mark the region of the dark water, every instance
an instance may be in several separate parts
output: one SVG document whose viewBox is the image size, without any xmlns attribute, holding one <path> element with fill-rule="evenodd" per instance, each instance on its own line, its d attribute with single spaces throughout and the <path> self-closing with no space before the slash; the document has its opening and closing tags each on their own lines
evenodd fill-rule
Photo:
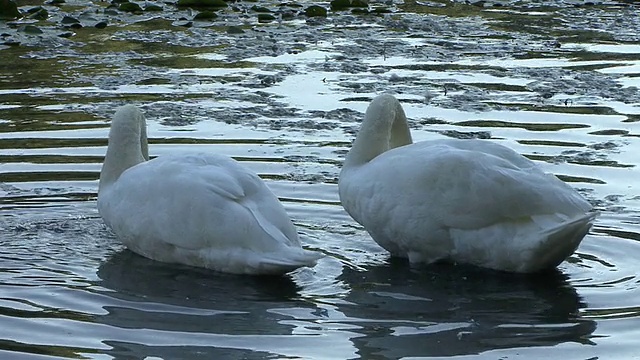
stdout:
<svg viewBox="0 0 640 360">
<path fill-rule="evenodd" d="M 306 19 L 293 4 L 259 2 L 277 15 L 294 14 L 291 19 L 260 24 L 250 3 L 237 3 L 212 22 L 196 22 L 189 28 L 179 25 L 194 14 L 165 4 L 163 13 L 134 15 L 104 11 L 108 3 L 81 1 L 50 9 L 50 22 L 37 23 L 45 33 L 31 36 L 2 21 L 0 32 L 22 44 L 0 48 L 0 358 L 191 359 L 350 359 L 443 358 L 470 359 L 640 359 L 640 198 L 638 194 L 640 95 L 640 23 L 637 5 L 611 2 L 487 2 L 483 6 L 446 1 L 377 3 L 393 13 L 371 17 L 333 12 L 328 19 Z M 383 91 L 393 92 L 403 101 L 416 141 L 459 136 L 489 138 L 523 153 L 574 186 L 602 212 L 596 224 L 576 253 L 554 272 L 528 277 L 444 265 L 416 269 L 392 261 L 344 211 L 338 202 L 337 181 L 340 168 L 370 98 Z M 284 278 L 238 277 L 150 261 L 127 252 L 104 226 L 97 213 L 95 199 L 110 117 L 117 106 L 125 103 L 139 104 L 147 114 L 152 156 L 192 150 L 229 154 L 260 174 L 282 201 L 297 225 L 305 246 L 329 254 L 314 269 L 301 269 Z M 68 38 L 57 36 L 65 30 L 56 25 L 65 13 L 77 17 L 85 25 Z M 106 29 L 93 29 L 93 23 L 108 19 Z M 229 26 L 238 26 L 244 33 L 228 33 Z"/>
</svg>

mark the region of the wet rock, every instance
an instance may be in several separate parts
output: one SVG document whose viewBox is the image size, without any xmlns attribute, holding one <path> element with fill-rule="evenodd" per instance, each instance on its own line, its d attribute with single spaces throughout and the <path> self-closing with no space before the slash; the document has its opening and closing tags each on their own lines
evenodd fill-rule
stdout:
<svg viewBox="0 0 640 360">
<path fill-rule="evenodd" d="M 326 17 L 327 15 L 327 9 L 321 6 L 317 5 L 313 5 L 308 7 L 305 9 L 305 15 L 308 17 Z"/>
<path fill-rule="evenodd" d="M 178 0 L 176 5 L 179 7 L 207 8 L 224 8 L 228 6 L 226 2 L 222 0 Z"/>
<path fill-rule="evenodd" d="M 270 14 L 266 13 L 262 13 L 258 14 L 258 21 L 263 23 L 268 22 L 270 22 L 276 20 L 276 17 Z"/>
<path fill-rule="evenodd" d="M 333 0 L 330 4 L 332 10 L 335 11 L 345 10 L 351 8 L 368 8 L 368 1 L 362 0 Z"/>
<path fill-rule="evenodd" d="M 47 19 L 49 15 L 48 11 L 44 8 L 40 6 L 27 10 L 27 17 L 38 20 L 43 20 Z"/>
<path fill-rule="evenodd" d="M 136 13 L 140 13 L 142 12 L 142 8 L 137 3 L 129 2 L 122 2 L 118 7 L 119 10 L 125 12 Z"/>
<path fill-rule="evenodd" d="M 49 5 L 55 5 L 53 6 L 60 5 L 61 5 L 65 3 L 65 0 L 51 0 L 45 3 Z"/>
<path fill-rule="evenodd" d="M 259 6 L 255 5 L 251 7 L 251 10 L 255 12 L 262 13 L 271 13 L 273 12 L 269 9 L 265 7 L 261 6 Z"/>
<path fill-rule="evenodd" d="M 108 24 L 107 21 L 100 21 L 95 24 L 94 27 L 98 29 L 102 29 L 106 28 Z"/>
<path fill-rule="evenodd" d="M 61 24 L 66 26 L 74 24 L 78 24 L 81 22 L 77 19 L 66 15 L 62 18 L 61 23 Z"/>
<path fill-rule="evenodd" d="M 158 5 L 152 4 L 146 4 L 144 10 L 146 12 L 158 12 L 163 11 L 163 7 Z"/>
<path fill-rule="evenodd" d="M 201 20 L 199 21 L 205 20 L 209 20 L 216 19 L 218 16 L 215 12 L 207 10 L 205 10 L 198 13 L 194 16 L 194 20 Z"/>
<path fill-rule="evenodd" d="M 58 34 L 58 37 L 65 38 L 69 38 L 73 36 L 75 34 L 72 32 L 65 32 Z"/>
<path fill-rule="evenodd" d="M 22 17 L 22 15 L 18 9 L 16 3 L 10 0 L 0 0 L 0 20 L 11 20 L 16 19 Z"/>
<path fill-rule="evenodd" d="M 23 25 L 25 26 L 21 26 L 18 30 L 27 34 L 37 35 L 38 34 L 42 34 L 43 32 L 40 28 L 34 25 Z"/>
</svg>

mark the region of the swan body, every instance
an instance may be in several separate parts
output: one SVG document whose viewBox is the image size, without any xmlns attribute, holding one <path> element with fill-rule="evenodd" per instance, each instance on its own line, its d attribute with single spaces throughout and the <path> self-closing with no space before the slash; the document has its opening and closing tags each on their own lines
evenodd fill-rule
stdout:
<svg viewBox="0 0 640 360">
<path fill-rule="evenodd" d="M 428 263 L 445 260 L 505 271 L 527 273 L 540 271 L 557 266 L 574 252 L 589 230 L 596 216 L 590 204 L 571 187 L 553 175 L 545 173 L 530 160 L 508 148 L 489 141 L 448 139 L 413 143 L 402 107 L 396 98 L 390 95 L 382 95 L 375 98 L 369 106 L 360 130 L 345 160 L 339 179 L 339 194 L 343 206 L 353 219 L 364 226 L 375 241 L 394 256 L 408 258 L 411 263 Z"/>
<path fill-rule="evenodd" d="M 120 107 L 115 113 L 110 130 L 108 148 L 100 176 L 98 199 L 98 210 L 104 221 L 131 251 L 155 260 L 197 266 L 223 272 L 241 274 L 281 274 L 302 266 L 313 266 L 320 257 L 317 253 L 302 249 L 296 230 L 280 202 L 259 177 L 229 157 L 212 154 L 195 154 L 164 156 L 149 160 L 145 119 L 141 111 L 131 105 Z"/>
</svg>

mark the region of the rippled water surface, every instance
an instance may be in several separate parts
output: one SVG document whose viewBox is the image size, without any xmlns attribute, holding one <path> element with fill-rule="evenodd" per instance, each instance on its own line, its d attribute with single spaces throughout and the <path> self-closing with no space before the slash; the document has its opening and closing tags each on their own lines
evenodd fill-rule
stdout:
<svg viewBox="0 0 640 360">
<path fill-rule="evenodd" d="M 219 12 L 217 20 L 185 24 L 194 14 L 163 2 L 164 12 L 131 15 L 106 8 L 107 2 L 70 1 L 60 7 L 47 6 L 51 19 L 36 24 L 46 31 L 36 36 L 17 29 L 26 22 L 0 22 L 2 37 L 23 43 L 0 47 L 0 358 L 233 359 L 298 358 L 308 359 L 487 358 L 640 359 L 640 199 L 638 191 L 640 96 L 640 21 L 638 3 L 563 1 L 480 2 L 473 5 L 439 0 L 372 3 L 371 9 L 382 6 L 390 12 L 372 16 L 330 11 L 329 18 L 307 18 L 300 13 L 309 3 L 258 2 L 275 13 L 277 21 L 259 24 L 253 2 L 239 2 Z M 405 106 L 415 140 L 481 137 L 509 146 L 576 187 L 602 214 L 576 253 L 551 274 L 523 277 L 445 265 L 410 270 L 405 262 L 390 262 L 385 252 L 341 208 L 337 193 L 338 172 L 370 99 L 382 92 L 394 92 Z M 195 150 L 229 154 L 260 174 L 283 202 L 299 230 L 305 246 L 330 254 L 313 269 L 301 269 L 284 278 L 255 278 L 222 275 L 203 270 L 152 262 L 126 251 L 103 224 L 96 211 L 97 180 L 106 145 L 109 120 L 116 107 L 129 102 L 140 106 L 148 118 L 151 156 Z M 70 30 L 56 25 L 65 13 L 80 19 L 84 27 Z M 107 19 L 108 27 L 96 30 L 94 23 Z"/>
</svg>

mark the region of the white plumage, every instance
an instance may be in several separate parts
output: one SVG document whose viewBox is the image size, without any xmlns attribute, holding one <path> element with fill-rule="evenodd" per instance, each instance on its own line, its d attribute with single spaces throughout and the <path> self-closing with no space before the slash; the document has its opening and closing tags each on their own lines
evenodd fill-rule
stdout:
<svg viewBox="0 0 640 360">
<path fill-rule="evenodd" d="M 302 266 L 313 266 L 321 254 L 302 249 L 296 230 L 280 202 L 259 177 L 229 157 L 212 154 L 197 154 L 162 156 L 149 161 L 145 117 L 135 106 L 128 105 L 117 109 L 111 125 L 108 148 L 100 177 L 98 200 L 98 210 L 105 222 L 130 250 L 154 260 L 191 265 L 229 273 L 244 274 L 281 274 Z"/>
<path fill-rule="evenodd" d="M 572 188 L 553 175 L 545 173 L 531 161 L 510 149 L 489 141 L 448 139 L 413 143 L 404 112 L 399 102 L 392 95 L 382 95 L 375 98 L 367 109 L 361 128 L 346 158 L 340 175 L 339 190 L 342 205 L 351 216 L 366 229 L 375 241 L 395 256 L 408 258 L 411 263 L 430 263 L 440 260 L 445 260 L 512 272 L 534 272 L 555 267 L 573 253 L 589 230 L 596 216 L 590 204 Z"/>
</svg>

